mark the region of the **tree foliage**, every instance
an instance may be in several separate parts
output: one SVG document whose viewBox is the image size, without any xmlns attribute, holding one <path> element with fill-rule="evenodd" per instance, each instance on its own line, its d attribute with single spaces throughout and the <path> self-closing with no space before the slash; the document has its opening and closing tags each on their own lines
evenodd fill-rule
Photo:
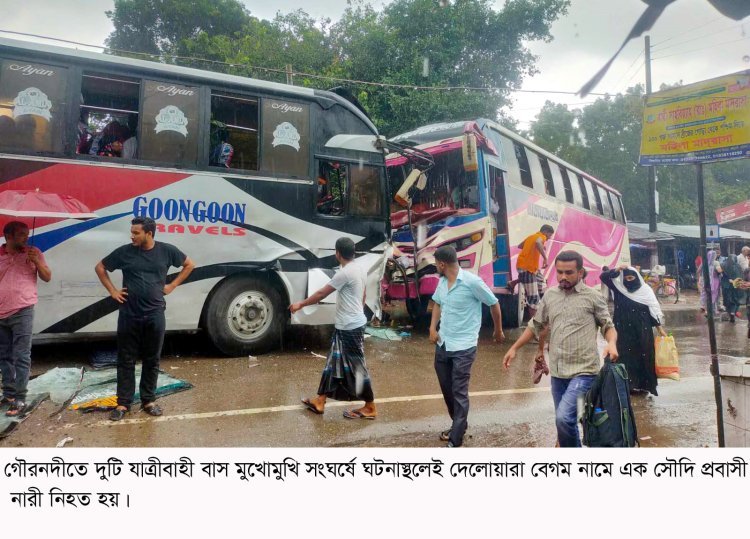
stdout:
<svg viewBox="0 0 750 539">
<path fill-rule="evenodd" d="M 524 77 L 535 73 L 535 59 L 525 44 L 535 40 L 551 40 L 549 25 L 566 12 L 570 0 L 507 0 L 500 10 L 493 0 L 453 0 L 447 4 L 433 0 L 394 0 L 378 10 L 363 0 L 349 0 L 342 16 L 333 24 L 329 19 L 315 20 L 302 10 L 281 14 L 271 21 L 254 18 L 238 0 L 115 0 L 114 10 L 108 13 L 115 27 L 106 44 L 113 50 L 155 53 L 165 61 L 270 80 L 285 82 L 284 66 L 292 64 L 294 71 L 312 76 L 295 76 L 294 84 L 326 89 L 340 84 L 334 78 L 405 86 L 409 88 L 350 84 L 350 90 L 359 98 L 382 133 L 389 136 L 432 122 L 483 117 L 505 120 L 497 115 L 500 108 L 507 103 L 510 90 L 520 87 Z M 461 90 L 414 90 L 414 86 L 497 88 L 491 91 Z M 184 59 L 176 56 L 203 58 L 217 63 Z"/>
<path fill-rule="evenodd" d="M 241 2 L 236 0 L 115 0 L 113 11 L 107 11 L 106 15 L 112 20 L 115 29 L 106 40 L 106 45 L 111 49 L 119 51 L 130 51 L 157 55 L 168 61 L 172 56 L 184 54 L 188 41 L 202 34 L 209 36 L 237 36 L 251 16 Z"/>
<path fill-rule="evenodd" d="M 547 102 L 530 128 L 530 135 L 536 143 L 614 187 L 622 193 L 626 213 L 630 221 L 648 222 L 648 168 L 638 165 L 644 93 L 643 87 L 639 85 L 628 89 L 626 93 L 600 99 L 578 112 L 568 110 L 567 106 Z M 656 171 L 659 196 L 659 221 L 675 224 L 698 224 L 696 175 L 695 166 L 657 166 Z M 704 167 L 707 218 L 710 223 L 717 208 L 750 199 L 750 160 L 738 160 L 711 164 Z"/>
</svg>

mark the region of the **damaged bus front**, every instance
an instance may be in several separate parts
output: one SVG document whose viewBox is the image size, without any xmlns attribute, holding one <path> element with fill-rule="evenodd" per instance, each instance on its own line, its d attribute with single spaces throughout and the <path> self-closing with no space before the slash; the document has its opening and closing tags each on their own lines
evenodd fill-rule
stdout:
<svg viewBox="0 0 750 539">
<path fill-rule="evenodd" d="M 493 223 L 487 217 L 492 210 L 493 203 L 484 183 L 484 175 L 480 173 L 481 153 L 488 152 L 496 155 L 497 151 L 491 141 L 484 136 L 475 121 L 428 126 L 394 138 L 391 142 L 409 145 L 430 155 L 435 164 L 417 178 L 414 173 L 415 167 L 411 159 L 403 155 L 391 154 L 387 159 L 389 186 L 396 204 L 392 206 L 391 219 L 394 255 L 388 266 L 385 285 L 387 300 L 406 300 L 410 314 L 415 317 L 424 312 L 429 299 L 436 289 L 439 277 L 435 266 L 434 253 L 439 246 L 451 245 L 457 250 L 460 266 L 491 281 L 493 258 Z M 416 180 L 410 185 L 410 179 Z"/>
</svg>

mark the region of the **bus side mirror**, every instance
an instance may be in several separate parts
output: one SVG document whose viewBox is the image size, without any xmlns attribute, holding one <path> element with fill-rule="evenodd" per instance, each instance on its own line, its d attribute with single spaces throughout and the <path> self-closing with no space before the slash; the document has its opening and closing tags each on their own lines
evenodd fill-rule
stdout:
<svg viewBox="0 0 750 539">
<path fill-rule="evenodd" d="M 426 185 L 426 175 L 420 170 L 415 168 L 410 173 L 394 197 L 395 201 L 400 205 L 404 207 L 408 207 L 412 198 L 410 194 L 412 187 L 422 191 Z"/>
<path fill-rule="evenodd" d="M 465 134 L 462 141 L 462 145 L 463 167 L 466 172 L 473 172 L 478 170 L 477 143 L 475 134 Z"/>
</svg>

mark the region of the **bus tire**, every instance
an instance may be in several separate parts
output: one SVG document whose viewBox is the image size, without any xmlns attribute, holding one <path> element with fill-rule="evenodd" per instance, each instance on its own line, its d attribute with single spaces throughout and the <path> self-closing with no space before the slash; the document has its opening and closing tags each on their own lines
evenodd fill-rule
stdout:
<svg viewBox="0 0 750 539">
<path fill-rule="evenodd" d="M 280 334 L 285 325 L 284 308 L 280 292 L 268 280 L 256 277 L 239 277 L 228 280 L 212 295 L 206 310 L 205 326 L 212 343 L 223 353 L 229 356 L 236 356 L 264 352 L 278 345 L 280 341 Z"/>
<path fill-rule="evenodd" d="M 498 296 L 500 304 L 503 324 L 504 327 L 515 328 L 520 327 L 524 319 L 524 309 L 525 307 L 523 298 L 518 294 L 503 294 Z"/>
</svg>

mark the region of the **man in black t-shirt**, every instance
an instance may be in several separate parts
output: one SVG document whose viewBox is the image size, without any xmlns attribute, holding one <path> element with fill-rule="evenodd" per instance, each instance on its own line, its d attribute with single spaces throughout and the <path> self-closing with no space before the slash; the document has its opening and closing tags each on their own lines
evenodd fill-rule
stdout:
<svg viewBox="0 0 750 539">
<path fill-rule="evenodd" d="M 120 304 L 117 334 L 118 351 L 117 374 L 117 406 L 110 414 L 110 420 L 117 421 L 123 418 L 132 404 L 135 391 L 135 363 L 139 358 L 143 361 L 139 390 L 143 410 L 154 416 L 162 415 L 162 409 L 154 402 L 159 370 L 159 363 L 165 330 L 165 296 L 169 294 L 188 277 L 195 264 L 175 246 L 154 240 L 156 225 L 153 219 L 146 217 L 137 217 L 131 221 L 131 244 L 120 246 L 98 263 L 95 270 L 100 280 L 112 298 Z M 113 284 L 107 272 L 112 272 L 119 269 L 123 271 L 123 288 L 118 290 Z M 167 284 L 167 272 L 171 266 L 182 268 L 178 275 Z"/>
</svg>

